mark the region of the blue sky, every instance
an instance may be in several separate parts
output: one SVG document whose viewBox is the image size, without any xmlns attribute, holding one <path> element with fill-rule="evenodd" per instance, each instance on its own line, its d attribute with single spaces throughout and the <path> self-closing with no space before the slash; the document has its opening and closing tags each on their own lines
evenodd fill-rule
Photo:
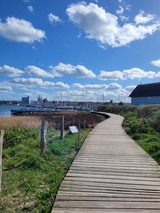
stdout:
<svg viewBox="0 0 160 213">
<path fill-rule="evenodd" d="M 129 95 L 137 84 L 142 84 L 160 81 L 160 0 L 92 0 L 81 1 L 63 0 L 0 0 L 0 100 L 21 100 L 21 97 L 30 96 L 32 100 L 36 100 L 40 96 L 49 100 L 87 101 L 99 101 L 130 102 Z"/>
</svg>

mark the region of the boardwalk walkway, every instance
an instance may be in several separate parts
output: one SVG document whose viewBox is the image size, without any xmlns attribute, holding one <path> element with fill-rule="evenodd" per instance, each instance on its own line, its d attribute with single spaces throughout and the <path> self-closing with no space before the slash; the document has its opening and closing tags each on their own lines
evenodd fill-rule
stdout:
<svg viewBox="0 0 160 213">
<path fill-rule="evenodd" d="M 97 125 L 88 136 L 61 185 L 56 200 L 52 213 L 122 213 L 160 213 L 160 166 L 150 157 L 131 139 L 126 135 L 121 125 L 124 119 L 120 116 L 109 114 L 110 118 Z"/>
</svg>

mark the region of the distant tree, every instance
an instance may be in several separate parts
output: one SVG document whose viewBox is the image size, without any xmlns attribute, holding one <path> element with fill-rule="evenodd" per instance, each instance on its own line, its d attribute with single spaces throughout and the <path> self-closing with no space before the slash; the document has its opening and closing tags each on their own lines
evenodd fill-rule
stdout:
<svg viewBox="0 0 160 213">
<path fill-rule="evenodd" d="M 121 106 L 125 104 L 121 101 L 118 105 Z"/>
</svg>

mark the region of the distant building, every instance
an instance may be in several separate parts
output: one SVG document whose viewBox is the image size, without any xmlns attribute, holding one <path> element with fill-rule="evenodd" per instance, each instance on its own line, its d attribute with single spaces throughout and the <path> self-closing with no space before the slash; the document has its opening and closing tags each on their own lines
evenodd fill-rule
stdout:
<svg viewBox="0 0 160 213">
<path fill-rule="evenodd" d="M 40 97 L 38 97 L 38 104 L 42 105 L 43 101 L 44 100 Z"/>
<path fill-rule="evenodd" d="M 160 104 L 160 83 L 152 83 L 150 84 L 146 84 L 138 85 L 132 92 L 129 97 L 131 97 L 131 104 L 134 105 L 138 105 L 138 106 L 142 105 L 159 104 Z"/>
<path fill-rule="evenodd" d="M 47 98 L 43 99 L 43 107 L 49 107 L 49 103 L 47 99 L 45 99 Z"/>
<path fill-rule="evenodd" d="M 30 97 L 28 96 L 26 97 L 22 97 L 22 99 L 21 104 L 25 106 L 26 106 L 30 105 L 31 101 L 30 102 Z"/>
</svg>

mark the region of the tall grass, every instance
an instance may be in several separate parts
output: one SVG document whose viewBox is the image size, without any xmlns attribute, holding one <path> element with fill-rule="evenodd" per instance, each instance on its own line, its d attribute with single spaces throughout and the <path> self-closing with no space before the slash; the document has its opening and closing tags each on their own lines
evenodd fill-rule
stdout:
<svg viewBox="0 0 160 213">
<path fill-rule="evenodd" d="M 0 117 L 0 129 L 5 130 L 16 128 L 21 128 L 19 129 L 26 128 L 30 128 L 35 127 L 39 128 L 40 126 L 41 121 L 40 117 L 36 117 L 20 116 L 18 117 Z"/>
</svg>

